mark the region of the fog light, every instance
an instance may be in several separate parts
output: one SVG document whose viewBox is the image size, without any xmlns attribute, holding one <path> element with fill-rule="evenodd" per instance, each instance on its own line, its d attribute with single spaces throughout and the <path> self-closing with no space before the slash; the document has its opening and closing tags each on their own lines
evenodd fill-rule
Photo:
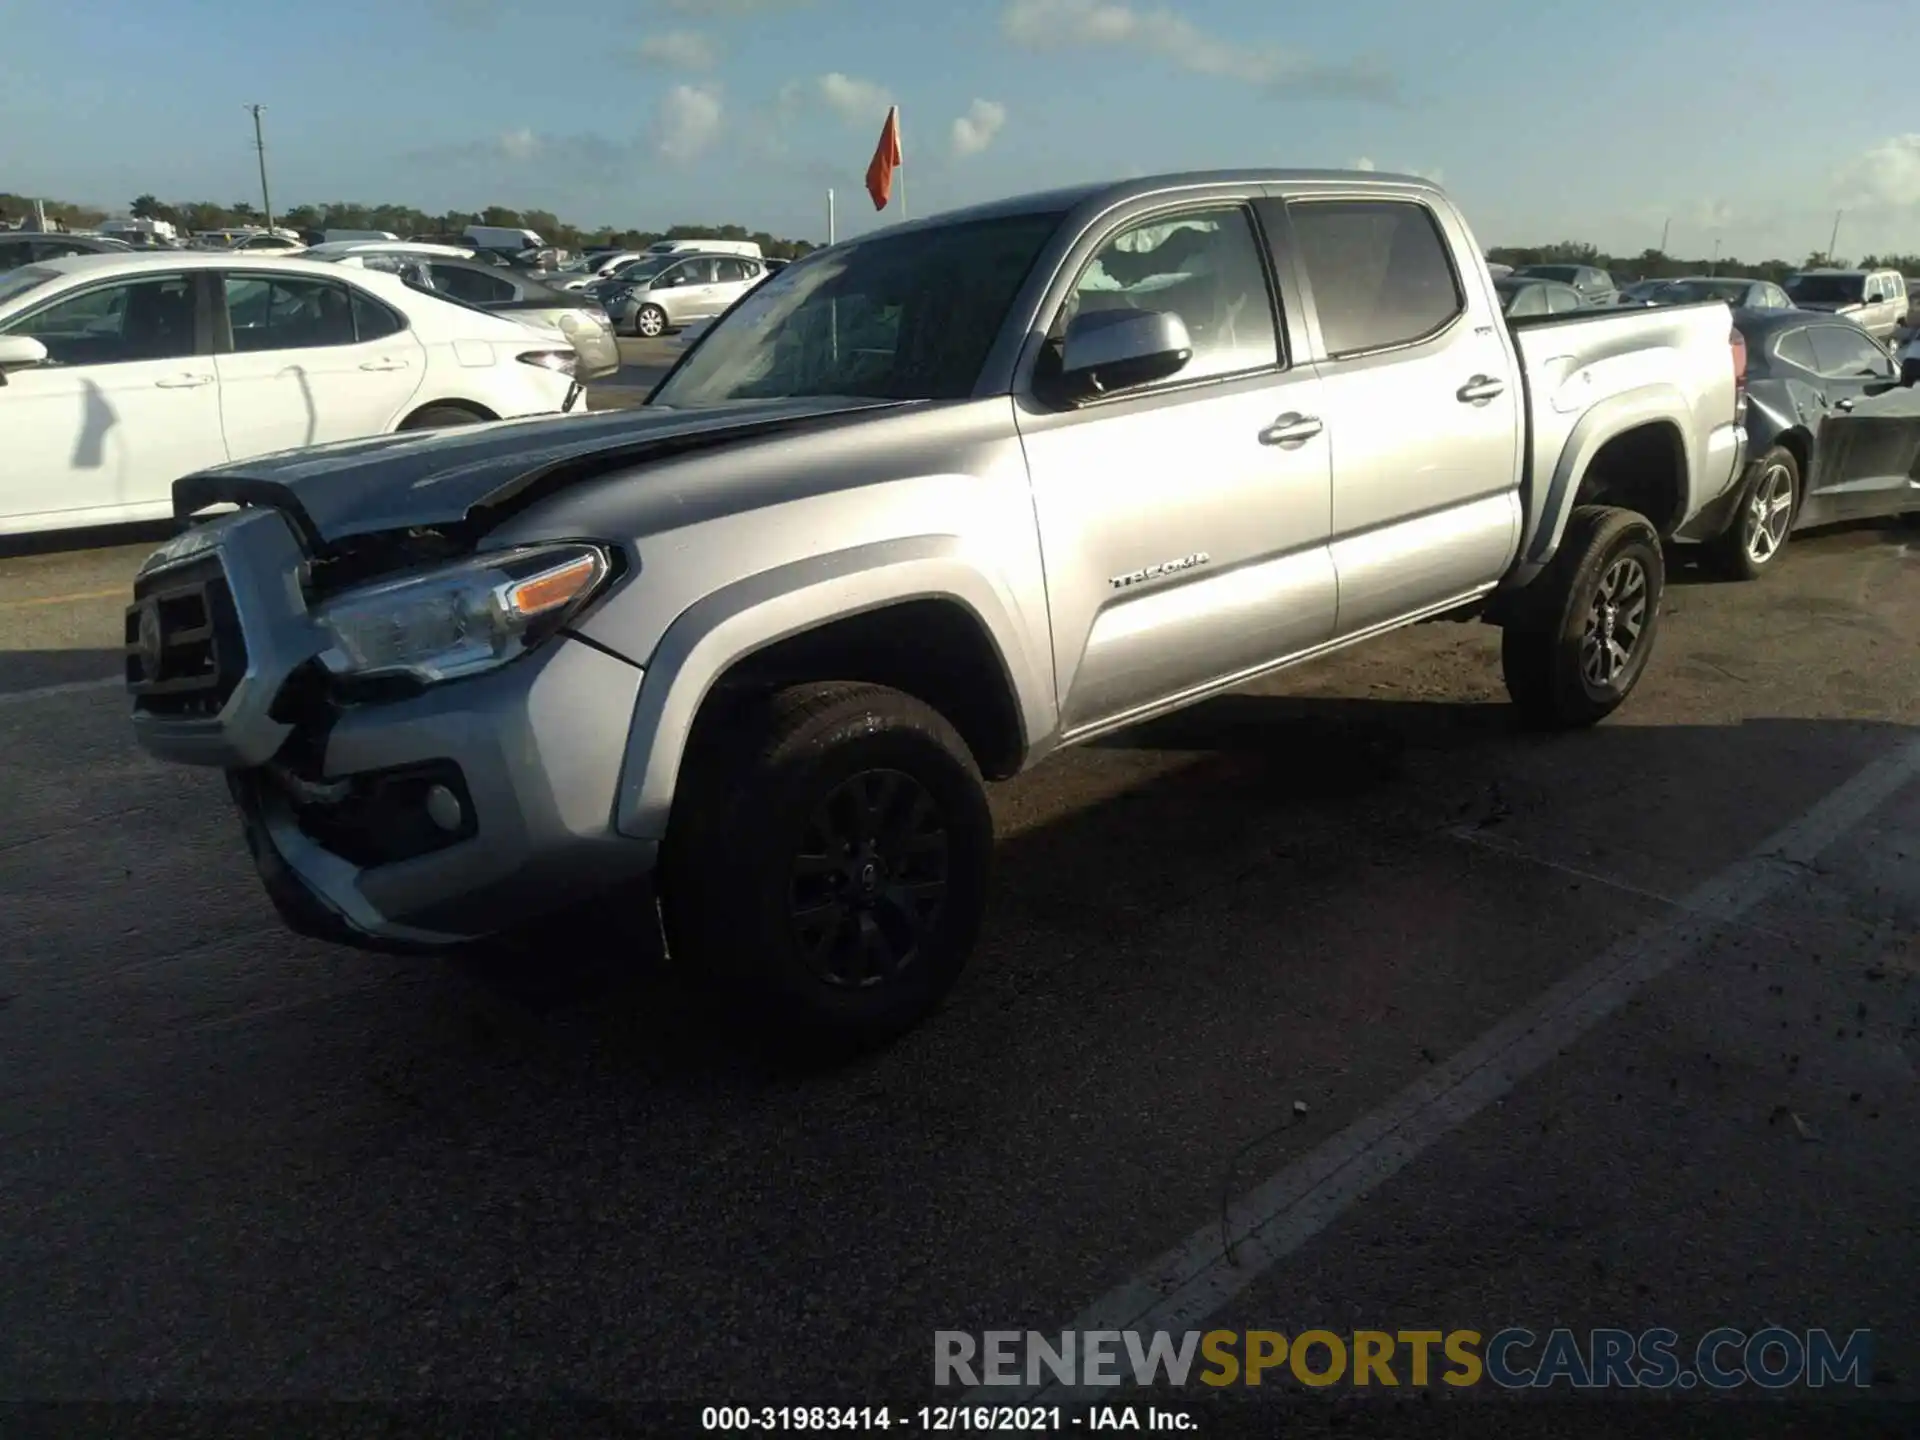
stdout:
<svg viewBox="0 0 1920 1440">
<path fill-rule="evenodd" d="M 465 818 L 461 802 L 451 789 L 441 784 L 435 784 L 427 792 L 425 806 L 428 817 L 440 830 L 451 833 L 461 829 Z"/>
</svg>

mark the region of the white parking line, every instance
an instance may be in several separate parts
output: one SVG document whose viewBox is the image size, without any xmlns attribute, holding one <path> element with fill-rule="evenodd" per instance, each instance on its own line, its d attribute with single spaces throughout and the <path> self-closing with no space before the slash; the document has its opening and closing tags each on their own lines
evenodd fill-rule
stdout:
<svg viewBox="0 0 1920 1440">
<path fill-rule="evenodd" d="M 97 679 L 59 683 L 22 691 L 0 692 L 0 708 L 68 695 L 86 693 L 125 685 L 124 677 L 110 676 Z"/>
<path fill-rule="evenodd" d="M 1100 1299 L 1064 1328 L 1075 1331 L 1184 1331 L 1197 1328 L 1356 1203 L 1614 1013 L 1641 987 L 1698 953 L 1722 927 L 1760 906 L 1810 862 L 1865 821 L 1875 809 L 1920 775 L 1920 741 L 1911 742 L 1866 767 L 1758 848 L 1677 902 L 1678 913 L 1644 927 L 1504 1020 L 1383 1106 L 1280 1170 L 1232 1203 L 1222 1216 Z M 1081 1405 L 1114 1398 L 1114 1387 L 1082 1388 L 1050 1383 L 1036 1387 L 982 1386 L 966 1395 L 965 1404 Z"/>
</svg>

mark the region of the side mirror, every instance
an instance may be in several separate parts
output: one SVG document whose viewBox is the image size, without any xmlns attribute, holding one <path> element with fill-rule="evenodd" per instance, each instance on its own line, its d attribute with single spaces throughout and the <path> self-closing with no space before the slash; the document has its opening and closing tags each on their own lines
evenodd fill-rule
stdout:
<svg viewBox="0 0 1920 1440">
<path fill-rule="evenodd" d="M 1165 311 L 1103 310 L 1077 314 L 1066 329 L 1061 360 L 1061 385 L 1072 398 L 1082 399 L 1148 384 L 1176 374 L 1193 359 L 1192 341 L 1181 317 Z"/>
<path fill-rule="evenodd" d="M 0 335 L 0 385 L 5 385 L 7 373 L 13 370 L 31 368 L 45 363 L 49 354 L 44 343 L 33 337 L 21 335 Z"/>
</svg>

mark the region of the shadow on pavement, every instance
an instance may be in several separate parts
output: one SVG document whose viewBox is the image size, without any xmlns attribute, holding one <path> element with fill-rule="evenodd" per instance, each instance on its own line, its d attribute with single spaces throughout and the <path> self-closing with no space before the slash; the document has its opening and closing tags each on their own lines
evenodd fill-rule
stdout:
<svg viewBox="0 0 1920 1440">
<path fill-rule="evenodd" d="M 998 880 L 979 954 L 945 1011 L 891 1049 L 836 1071 L 795 1079 L 659 965 L 658 948 L 601 931 L 556 929 L 520 963 L 599 945 L 594 984 L 503 1004 L 471 969 L 305 947 L 274 930 L 225 813 L 131 812 L 111 837 L 23 849 L 16 818 L 0 818 L 0 877 L 22 901 L 79 866 L 69 882 L 96 899 L 82 914 L 48 907 L 26 962 L 8 972 L 19 1081 L 0 1106 L 0 1190 L 35 1217 L 0 1273 L 0 1390 L 9 1393 L 554 1393 L 790 1403 L 831 1394 L 899 1400 L 924 1390 L 933 1329 L 1057 1324 L 1216 1207 L 1239 1156 L 1242 1179 L 1351 1122 L 1652 915 L 1658 903 L 1460 843 L 1460 826 L 1532 834 L 1531 845 L 1597 829 L 1667 868 L 1678 893 L 1746 852 L 1912 732 L 1896 725 L 1757 719 L 1734 727 L 1631 724 L 1550 739 L 1514 732 L 1502 706 L 1233 695 L 1054 762 L 996 793 Z M 141 929 L 102 940 L 123 857 L 151 852 Z M 191 788 L 153 770 L 64 780 L 77 815 L 137 781 L 158 796 Z"/>
<path fill-rule="evenodd" d="M 174 533 L 174 521 L 166 520 L 123 525 L 100 526 L 15 536 L 0 536 L 0 559 L 28 556 L 53 555 L 147 542 L 159 545 Z"/>
<path fill-rule="evenodd" d="M 122 651 L 103 649 L 55 649 L 42 651 L 0 651 L 0 697 L 57 685 L 81 684 L 118 677 L 123 673 L 124 658 Z"/>
</svg>

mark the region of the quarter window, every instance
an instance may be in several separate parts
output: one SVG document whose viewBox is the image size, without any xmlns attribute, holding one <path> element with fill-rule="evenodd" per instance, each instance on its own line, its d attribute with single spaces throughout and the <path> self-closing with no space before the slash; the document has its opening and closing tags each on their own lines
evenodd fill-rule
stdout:
<svg viewBox="0 0 1920 1440">
<path fill-rule="evenodd" d="M 1170 384 L 1268 367 L 1279 363 L 1279 339 L 1265 267 L 1249 213 L 1238 206 L 1160 218 L 1123 230 L 1094 257 L 1065 304 L 1053 333 L 1061 337 L 1074 316 L 1099 310 L 1167 311 L 1181 318 L 1192 343 L 1193 357 Z"/>
<path fill-rule="evenodd" d="M 1778 338 L 1774 345 L 1774 355 L 1787 363 L 1808 371 L 1817 371 L 1818 366 L 1807 330 L 1801 327 Z"/>
<path fill-rule="evenodd" d="M 406 328 L 404 318 L 384 304 L 356 288 L 352 295 L 352 308 L 356 339 L 363 343 L 386 338 Z"/>
<path fill-rule="evenodd" d="M 434 289 L 469 304 L 482 305 L 509 302 L 518 297 L 516 287 L 509 281 L 479 271 L 451 265 L 435 264 L 430 269 Z"/>
<path fill-rule="evenodd" d="M 352 302 L 345 286 L 330 281 L 290 277 L 276 278 L 229 276 L 224 283 L 234 349 L 241 353 L 348 345 L 356 343 Z"/>
<path fill-rule="evenodd" d="M 5 327 L 5 333 L 30 336 L 45 344 L 50 363 L 73 366 L 176 359 L 196 354 L 194 286 L 187 276 L 166 276 L 98 288 L 48 306 Z"/>
<path fill-rule="evenodd" d="M 1309 280 L 1326 350 L 1336 358 L 1415 342 L 1436 334 L 1464 311 L 1464 302 L 1445 239 L 1432 212 L 1422 204 L 1404 201 L 1295 201 L 1289 207 L 1296 243 Z"/>
</svg>

